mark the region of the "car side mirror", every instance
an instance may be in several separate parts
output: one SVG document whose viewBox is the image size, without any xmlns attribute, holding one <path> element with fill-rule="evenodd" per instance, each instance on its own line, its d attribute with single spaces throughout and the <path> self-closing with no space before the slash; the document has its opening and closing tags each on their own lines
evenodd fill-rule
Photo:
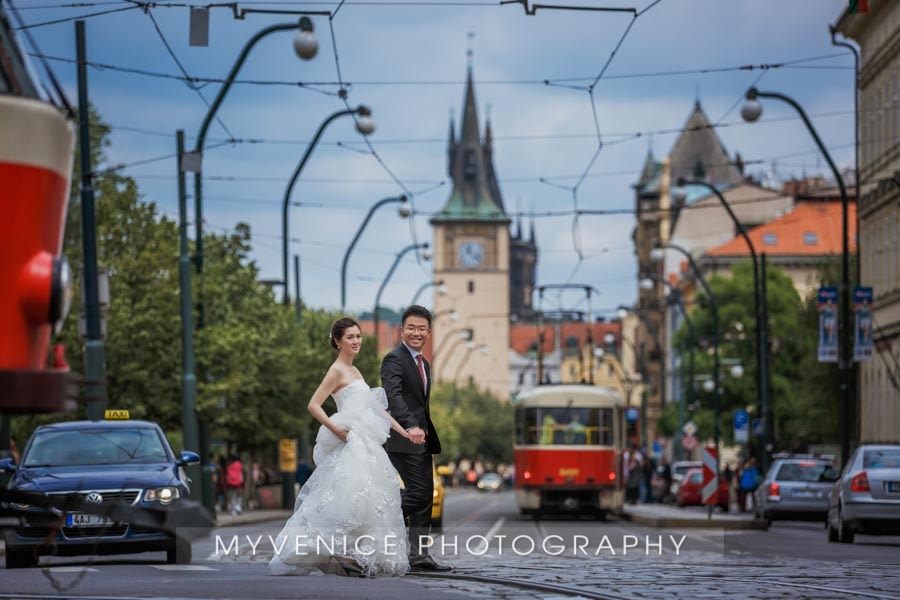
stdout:
<svg viewBox="0 0 900 600">
<path fill-rule="evenodd" d="M 830 482 L 837 482 L 840 478 L 840 472 L 833 467 L 828 466 L 824 469 L 820 477 L 823 481 Z"/>
<path fill-rule="evenodd" d="M 15 462 L 13 458 L 5 458 L 0 460 L 0 472 L 15 472 L 16 468 Z"/>
<path fill-rule="evenodd" d="M 198 454 L 194 452 L 190 451 L 182 451 L 179 456 L 179 458 L 176 462 L 178 465 L 183 467 L 189 464 L 200 463 L 200 458 Z"/>
</svg>

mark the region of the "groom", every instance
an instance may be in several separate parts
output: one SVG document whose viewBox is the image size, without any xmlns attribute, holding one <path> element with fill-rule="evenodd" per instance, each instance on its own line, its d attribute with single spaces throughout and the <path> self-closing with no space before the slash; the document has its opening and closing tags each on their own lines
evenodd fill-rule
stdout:
<svg viewBox="0 0 900 600">
<path fill-rule="evenodd" d="M 430 419 L 429 400 L 431 385 L 430 366 L 420 353 L 430 336 L 432 317 L 431 312 L 419 305 L 407 307 L 402 316 L 402 343 L 384 357 L 381 369 L 381 381 L 387 397 L 390 415 L 404 427 L 410 436 L 409 441 L 392 431 L 384 447 L 406 487 L 402 497 L 402 510 L 409 528 L 410 564 L 411 570 L 446 572 L 452 567 L 437 564 L 420 541 L 420 536 L 429 536 L 433 498 L 433 454 L 439 454 L 441 450 L 439 438 Z"/>
</svg>

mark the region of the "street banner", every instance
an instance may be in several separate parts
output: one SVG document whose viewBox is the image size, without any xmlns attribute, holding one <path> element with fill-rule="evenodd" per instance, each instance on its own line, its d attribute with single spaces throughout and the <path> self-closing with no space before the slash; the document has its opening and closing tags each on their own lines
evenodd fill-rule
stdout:
<svg viewBox="0 0 900 600">
<path fill-rule="evenodd" d="M 866 361 L 871 360 L 873 348 L 873 317 L 872 313 L 873 291 L 872 287 L 856 286 L 853 293 L 854 325 L 854 338 L 853 361 Z"/>
<path fill-rule="evenodd" d="M 718 487 L 717 462 L 717 448 L 710 446 L 702 448 L 701 454 L 703 481 L 702 484 L 702 504 L 716 504 L 718 499 L 717 496 Z"/>
<path fill-rule="evenodd" d="M 750 420 L 748 410 L 733 410 L 734 436 L 734 443 L 749 443 Z"/>
<path fill-rule="evenodd" d="M 818 362 L 837 362 L 838 358 L 838 294 L 837 287 L 831 286 L 824 286 L 819 288 L 818 293 L 819 327 Z"/>
</svg>

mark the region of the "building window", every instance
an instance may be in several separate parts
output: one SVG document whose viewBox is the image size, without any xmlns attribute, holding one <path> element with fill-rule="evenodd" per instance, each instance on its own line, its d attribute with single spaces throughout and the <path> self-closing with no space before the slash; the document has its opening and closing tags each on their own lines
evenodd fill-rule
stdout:
<svg viewBox="0 0 900 600">
<path fill-rule="evenodd" d="M 803 241 L 804 245 L 812 246 L 818 244 L 818 238 L 816 232 L 805 232 L 803 235 Z"/>
<path fill-rule="evenodd" d="M 777 244 L 777 234 L 773 233 L 765 233 L 762 239 L 764 245 L 769 246 L 773 246 Z"/>
<path fill-rule="evenodd" d="M 474 294 L 475 288 L 475 284 L 474 280 L 470 280 L 469 279 L 467 288 L 469 294 Z"/>
</svg>

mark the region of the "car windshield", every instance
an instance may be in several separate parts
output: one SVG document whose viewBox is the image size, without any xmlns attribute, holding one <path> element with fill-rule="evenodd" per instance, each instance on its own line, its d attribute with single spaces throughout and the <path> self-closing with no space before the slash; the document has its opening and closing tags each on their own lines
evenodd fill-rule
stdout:
<svg viewBox="0 0 900 600">
<path fill-rule="evenodd" d="M 50 430 L 37 432 L 23 460 L 24 467 L 45 466 L 78 466 L 120 464 L 150 464 L 168 461 L 168 456 L 160 436 L 153 428 L 130 428 L 103 429 L 93 430 Z"/>
<path fill-rule="evenodd" d="M 887 448 L 867 450 L 864 452 L 863 469 L 890 468 L 900 468 L 900 447 L 894 448 Z"/>
<path fill-rule="evenodd" d="M 799 482 L 825 482 L 821 477 L 824 472 L 830 465 L 823 463 L 788 463 L 781 465 L 776 476 L 776 481 Z"/>
</svg>

